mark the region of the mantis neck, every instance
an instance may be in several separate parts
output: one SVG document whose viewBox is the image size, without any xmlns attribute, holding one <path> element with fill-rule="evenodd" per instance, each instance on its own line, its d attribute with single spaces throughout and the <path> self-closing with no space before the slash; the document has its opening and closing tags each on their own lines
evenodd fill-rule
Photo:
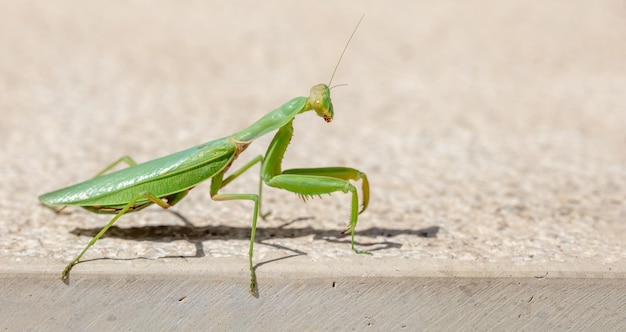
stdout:
<svg viewBox="0 0 626 332">
<path fill-rule="evenodd" d="M 239 141 L 251 141 L 283 126 L 290 122 L 297 114 L 307 111 L 313 110 L 306 97 L 296 97 L 283 105 L 267 114 L 248 127 L 232 135 L 234 140 Z"/>
</svg>

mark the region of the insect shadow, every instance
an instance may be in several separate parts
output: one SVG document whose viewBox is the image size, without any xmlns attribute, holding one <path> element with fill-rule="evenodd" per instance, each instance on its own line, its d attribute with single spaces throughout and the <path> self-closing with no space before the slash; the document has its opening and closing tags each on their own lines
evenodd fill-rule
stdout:
<svg viewBox="0 0 626 332">
<path fill-rule="evenodd" d="M 184 215 L 172 210 L 166 210 L 179 218 L 185 224 L 180 226 L 174 225 L 130 227 L 124 228 L 113 225 L 102 238 L 117 238 L 138 241 L 169 242 L 184 240 L 195 244 L 196 254 L 192 256 L 171 256 L 174 257 L 205 257 L 203 241 L 219 239 L 225 240 L 232 239 L 249 240 L 250 227 L 248 225 L 239 227 L 222 225 L 200 226 L 194 226 Z M 293 225 L 303 221 L 314 219 L 314 217 L 300 217 L 275 227 L 258 225 L 256 233 L 256 242 L 276 248 L 293 252 L 294 254 L 280 259 L 308 254 L 302 251 L 267 241 L 272 239 L 305 237 L 313 234 L 313 240 L 322 240 L 332 243 L 350 243 L 350 237 L 341 234 L 342 229 L 317 229 L 310 226 L 296 228 Z M 423 238 L 435 238 L 440 229 L 437 225 L 420 229 L 394 229 L 375 227 L 360 230 L 355 233 L 358 237 L 385 238 L 379 242 L 357 243 L 362 246 L 369 246 L 371 251 L 378 251 L 402 247 L 401 243 L 393 242 L 388 239 L 401 235 L 411 235 Z M 100 227 L 92 228 L 76 228 L 69 233 L 79 236 L 93 237 L 100 231 Z M 259 266 L 270 262 L 264 262 L 256 265 Z"/>
<path fill-rule="evenodd" d="M 123 228 L 113 225 L 103 237 L 116 238 L 139 241 L 169 242 L 183 240 L 194 243 L 196 250 L 195 256 L 174 255 L 161 258 L 198 258 L 206 256 L 202 242 L 213 239 L 236 239 L 249 240 L 250 226 L 239 227 L 227 226 L 194 226 L 184 215 L 172 210 L 166 210 L 179 218 L 185 224 L 181 226 L 172 225 L 162 226 L 148 226 Z M 315 240 L 324 240 L 331 243 L 350 243 L 349 236 L 341 235 L 341 229 L 329 230 L 325 229 L 321 230 L 309 226 L 300 228 L 286 227 L 306 220 L 314 219 L 314 217 L 299 217 L 276 227 L 257 227 L 256 236 L 257 243 L 267 245 L 275 248 L 293 252 L 293 254 L 257 263 L 252 267 L 255 272 L 261 265 L 308 254 L 305 252 L 266 241 L 278 238 L 294 238 L 312 235 Z M 361 246 L 371 246 L 370 251 L 376 251 L 395 248 L 400 248 L 402 244 L 387 240 L 398 235 L 412 235 L 424 238 L 435 238 L 439 230 L 438 225 L 416 230 L 412 229 L 391 229 L 375 227 L 355 232 L 360 237 L 366 236 L 372 238 L 384 237 L 385 241 L 370 243 L 357 243 Z M 95 228 L 77 228 L 70 232 L 75 235 L 94 237 L 102 228 Z M 105 259 L 118 260 L 125 260 L 146 259 L 145 257 L 125 258 L 109 258 L 104 257 L 86 260 L 82 262 Z M 255 287 L 251 295 L 258 297 L 258 285 L 255 277 Z M 69 278 L 63 282 L 70 283 Z M 345 241 L 339 237 L 346 237 Z"/>
</svg>

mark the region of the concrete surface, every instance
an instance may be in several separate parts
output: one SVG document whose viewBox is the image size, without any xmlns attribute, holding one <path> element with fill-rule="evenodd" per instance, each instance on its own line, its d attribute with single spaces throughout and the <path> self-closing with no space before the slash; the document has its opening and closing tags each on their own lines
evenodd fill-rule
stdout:
<svg viewBox="0 0 626 332">
<path fill-rule="evenodd" d="M 138 2 L 111 3 L 104 1 L 0 1 L 0 231 L 0 326 L 4 330 L 137 330 L 248 329 L 275 330 L 541 330 L 616 330 L 626 325 L 626 167 L 626 9 L 623 1 L 555 1 L 531 3 L 520 1 L 427 2 L 323 1 Z M 208 195 L 208 182 L 197 187 L 170 213 L 154 207 L 122 218 L 73 271 L 69 286 L 57 280 L 60 271 L 110 218 L 71 207 L 57 215 L 37 204 L 38 195 L 88 178 L 123 154 L 142 162 L 235 132 L 293 97 L 307 94 L 311 85 L 327 81 L 351 30 L 362 13 L 366 15 L 332 82 L 347 85 L 333 90 L 336 119 L 328 125 L 312 114 L 299 115 L 284 167 L 344 165 L 359 168 L 369 175 L 372 191 L 371 206 L 358 220 L 357 246 L 374 252 L 372 257 L 354 255 L 349 248 L 349 238 L 338 235 L 348 221 L 349 199 L 340 193 L 304 203 L 292 194 L 267 188 L 263 203 L 274 212 L 267 222 L 260 222 L 255 257 L 259 286 L 258 298 L 248 295 L 246 261 L 251 208 L 249 202 L 212 202 Z M 258 183 L 256 170 L 228 186 L 227 192 L 254 192 Z M 238 164 L 264 151 L 270 136 L 253 143 Z"/>
</svg>

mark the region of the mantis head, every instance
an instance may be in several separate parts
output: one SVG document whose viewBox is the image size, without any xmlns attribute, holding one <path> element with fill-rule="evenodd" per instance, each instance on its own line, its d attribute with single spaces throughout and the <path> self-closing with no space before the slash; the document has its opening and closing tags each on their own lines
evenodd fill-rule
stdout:
<svg viewBox="0 0 626 332">
<path fill-rule="evenodd" d="M 331 122 L 334 114 L 332 102 L 330 96 L 330 91 L 328 86 L 324 84 L 319 84 L 312 87 L 310 91 L 310 95 L 308 101 L 314 111 L 327 122 Z"/>
</svg>

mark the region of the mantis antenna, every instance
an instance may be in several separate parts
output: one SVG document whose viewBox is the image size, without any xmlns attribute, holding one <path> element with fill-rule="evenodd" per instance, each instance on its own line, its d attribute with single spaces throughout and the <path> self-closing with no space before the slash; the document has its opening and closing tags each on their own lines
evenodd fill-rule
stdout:
<svg viewBox="0 0 626 332">
<path fill-rule="evenodd" d="M 329 86 L 331 85 L 332 81 L 341 61 L 348 47 L 358 28 L 365 15 L 366 14 L 363 14 L 357 23 L 348 40 L 345 46 L 333 71 L 330 79 L 328 85 Z"/>
</svg>

